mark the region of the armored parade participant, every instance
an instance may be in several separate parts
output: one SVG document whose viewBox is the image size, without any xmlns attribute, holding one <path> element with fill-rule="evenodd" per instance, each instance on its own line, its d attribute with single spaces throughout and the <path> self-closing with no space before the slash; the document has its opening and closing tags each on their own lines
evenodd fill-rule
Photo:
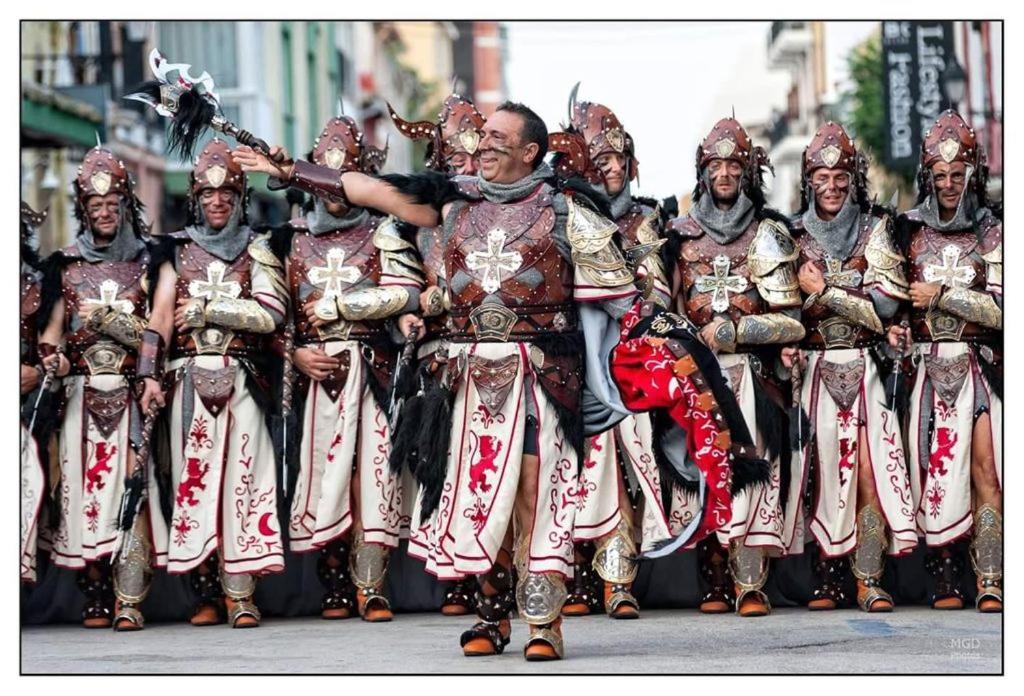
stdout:
<svg viewBox="0 0 1024 696">
<path fill-rule="evenodd" d="M 801 301 L 794 263 L 798 254 L 783 217 L 765 206 L 761 170 L 770 164 L 764 149 L 754 146 L 746 131 L 733 117 L 720 120 L 696 150 L 697 181 L 689 214 L 668 223 L 666 263 L 672 274 L 672 294 L 678 311 L 699 327 L 701 338 L 716 352 L 761 455 L 771 462 L 770 480 L 747 486 L 732 498 L 731 522 L 699 546 L 700 570 L 710 589 L 702 598 L 700 608 L 705 614 L 727 612 L 733 604 L 740 616 L 762 616 L 771 608 L 763 588 L 768 572 L 768 557 L 784 554 L 782 496 L 787 495 L 790 486 L 782 458 L 789 454 L 784 436 L 786 407 L 774 375 L 778 347 L 799 341 L 805 334 L 799 319 Z"/>
<path fill-rule="evenodd" d="M 154 251 L 151 285 L 155 288 L 150 324 L 143 334 L 139 375 L 146 377 L 142 406 L 169 406 L 169 442 L 173 505 L 168 546 L 168 573 L 191 573 L 191 586 L 200 599 L 190 621 L 195 625 L 222 623 L 226 617 L 234 628 L 259 626 L 260 613 L 252 598 L 258 575 L 282 571 L 285 558 L 276 516 L 278 491 L 273 450 L 265 417 L 272 405 L 268 396 L 268 338 L 284 321 L 288 294 L 282 261 L 270 250 L 266 235 L 258 235 L 248 227 L 246 212 L 246 178 L 223 141 L 215 139 L 204 147 L 190 174 L 188 227 L 167 235 Z"/>
<path fill-rule="evenodd" d="M 317 197 L 309 214 L 291 222 L 292 233 L 286 267 L 294 318 L 294 364 L 305 377 L 300 392 L 304 394 L 299 473 L 292 500 L 289 525 L 290 547 L 296 553 L 319 550 L 317 573 L 326 589 L 321 605 L 323 618 L 340 619 L 358 614 L 366 621 L 391 621 L 390 603 L 383 591 L 389 551 L 398 545 L 400 528 L 409 522 L 402 514 L 403 494 L 400 479 L 389 472 L 390 435 L 387 403 L 395 353 L 384 319 L 419 309 L 422 273 L 411 244 L 398 235 L 393 220 L 359 207 Z M 386 152 L 364 143 L 362 134 L 351 116 L 332 118 L 319 135 L 308 161 L 338 173 L 349 171 L 376 173 L 386 158 Z"/>
<path fill-rule="evenodd" d="M 425 276 L 425 288 L 420 297 L 420 319 L 412 324 L 417 328 L 420 343 L 417 350 L 416 383 L 417 393 L 409 397 L 406 403 L 408 418 L 402 418 L 397 422 L 405 424 L 395 434 L 395 447 L 393 451 L 396 466 L 409 465 L 416 454 L 415 442 L 420 436 L 419 420 L 426 390 L 426 383 L 436 384 L 442 364 L 434 357 L 447 331 L 445 324 L 446 307 L 450 305 L 450 297 L 446 299 L 446 287 L 442 254 L 442 226 L 415 229 L 415 244 L 422 260 Z M 427 140 L 426 168 L 450 176 L 474 176 L 477 171 L 477 155 L 485 120 L 470 100 L 454 92 L 445 99 L 436 123 L 429 121 L 410 122 L 403 119 L 389 106 L 390 116 L 401 134 L 411 140 Z M 474 584 L 469 580 L 457 580 L 447 587 L 440 611 L 446 615 L 465 615 L 475 609 Z M 410 555 L 425 561 L 429 544 L 427 523 L 420 524 L 415 512 L 409 540 Z"/>
<path fill-rule="evenodd" d="M 76 242 L 50 256 L 40 312 L 49 319 L 38 347 L 44 366 L 63 379 L 63 412 L 58 447 L 60 478 L 52 494 L 58 498 L 60 521 L 52 540 L 51 557 L 56 566 L 78 570 L 78 584 L 86 598 L 82 624 L 89 628 L 142 629 L 145 621 L 139 607 L 148 592 L 153 567 L 167 564 L 167 527 L 157 504 L 147 504 L 128 533 L 127 552 L 110 561 L 117 542 L 122 495 L 142 438 L 142 415 L 132 382 L 138 374 L 142 336 L 146 325 L 148 285 L 146 276 L 151 260 L 144 238 L 149 232 L 130 175 L 114 154 L 98 145 L 87 153 L 74 181 L 75 213 L 80 225 Z M 149 501 L 158 501 L 154 477 L 148 482 Z"/>
<path fill-rule="evenodd" d="M 587 438 L 577 489 L 578 508 L 574 526 L 575 562 L 573 582 L 562 614 L 583 615 L 602 610 L 615 619 L 639 618 L 639 604 L 630 591 L 637 572 L 637 527 L 644 531 L 648 543 L 663 541 L 671 536 L 654 453 L 652 425 L 648 414 L 629 415 L 612 428 Z M 561 177 L 581 177 L 594 189 L 594 195 L 608 198 L 611 216 L 617 227 L 617 240 L 636 270 L 636 285 L 645 296 L 667 307 L 669 290 L 658 249 L 661 244 L 661 218 L 656 200 L 634 198 L 629 188 L 639 169 L 632 138 L 612 111 L 602 104 L 576 100 L 577 83 L 569 100 L 569 124 L 564 131 L 549 134 L 549 148 L 556 154 L 551 164 Z M 643 504 L 643 519 L 634 508 L 635 504 Z"/>
<path fill-rule="evenodd" d="M 931 604 L 937 609 L 960 609 L 964 603 L 959 587 L 965 565 L 960 540 L 971 536 L 969 556 L 977 578 L 976 608 L 982 612 L 1002 612 L 1002 447 L 1001 436 L 1002 346 L 1002 221 L 991 210 L 986 191 L 987 171 L 984 152 L 973 129 L 954 111 L 945 111 L 924 137 L 918 181 L 918 206 L 900 217 L 898 229 L 908 257 L 910 289 L 909 328 L 895 326 L 890 329 L 890 345 L 909 347 L 913 362 L 908 425 L 906 431 L 907 453 L 918 528 L 928 548 L 926 566 L 936 582 Z"/>
<path fill-rule="evenodd" d="M 20 463 L 20 576 L 22 583 L 31 584 L 36 583 L 36 562 L 43 500 L 46 496 L 46 442 L 38 436 L 48 414 L 39 415 L 41 403 L 53 380 L 52 372 L 48 377 L 38 354 L 39 311 L 41 303 L 42 265 L 39 256 L 38 228 L 46 220 L 47 212 L 38 213 L 22 200 L 20 211 L 20 249 L 21 259 L 19 331 L 20 339 L 21 448 Z"/>
<path fill-rule="evenodd" d="M 833 609 L 847 600 L 843 588 L 848 563 L 857 581 L 856 603 L 866 612 L 892 611 L 893 599 L 880 585 L 885 554 L 897 556 L 909 553 L 918 543 L 898 415 L 886 395 L 878 366 L 885 343 L 885 327 L 907 296 L 905 261 L 893 243 L 891 214 L 868 200 L 866 159 L 838 123 L 828 122 L 819 129 L 802 156 L 802 207 L 792 224 L 800 253 L 798 279 L 805 296 L 803 319 L 807 333 L 800 345 L 799 365 L 793 366 L 796 348 L 783 348 L 783 363 L 798 371 L 794 383 L 802 407 L 809 417 L 810 444 L 802 459 L 793 462 L 793 479 L 803 483 L 801 498 L 790 501 L 785 540 L 792 553 L 802 552 L 805 522 L 819 549 L 815 567 L 818 583 L 808 607 L 815 610 Z M 800 500 L 808 498 L 807 518 Z"/>
</svg>

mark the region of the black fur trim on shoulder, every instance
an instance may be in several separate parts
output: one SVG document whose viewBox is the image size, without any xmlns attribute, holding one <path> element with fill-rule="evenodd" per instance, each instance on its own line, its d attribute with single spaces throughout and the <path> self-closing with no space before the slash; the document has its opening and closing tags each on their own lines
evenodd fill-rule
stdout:
<svg viewBox="0 0 1024 696">
<path fill-rule="evenodd" d="M 42 274 L 40 285 L 40 306 L 36 314 L 37 329 L 41 332 L 46 328 L 51 314 L 57 302 L 62 296 L 62 276 L 64 268 L 77 257 L 66 254 L 64 248 L 54 252 L 41 262 L 40 270 Z"/>
<path fill-rule="evenodd" d="M 664 235 L 666 242 L 659 250 L 666 272 L 671 276 L 678 262 L 684 238 L 679 232 L 670 226 L 671 219 L 665 226 Z"/>
<path fill-rule="evenodd" d="M 769 219 L 780 223 L 784 225 L 788 231 L 792 231 L 789 217 L 775 209 L 767 206 L 762 206 L 758 212 L 758 216 L 762 219 Z"/>
<path fill-rule="evenodd" d="M 269 232 L 268 245 L 272 253 L 280 260 L 284 262 L 290 253 L 293 238 L 297 230 L 302 228 L 298 228 L 290 222 L 278 225 L 258 228 L 256 231 L 261 234 Z"/>
<path fill-rule="evenodd" d="M 654 198 L 637 196 L 632 196 L 633 202 L 649 208 L 652 210 L 658 209 L 658 207 L 662 204 Z"/>
<path fill-rule="evenodd" d="M 605 195 L 597 191 L 583 178 L 574 176 L 564 179 L 560 179 L 556 177 L 549 179 L 549 183 L 562 193 L 572 195 L 574 200 L 579 202 L 594 210 L 606 218 L 611 219 L 610 199 Z"/>
<path fill-rule="evenodd" d="M 890 208 L 877 203 L 872 203 L 869 207 L 868 212 L 870 215 L 878 218 L 889 216 L 893 221 L 897 217 L 897 213 L 895 209 Z"/>
<path fill-rule="evenodd" d="M 663 198 L 660 204 L 662 213 L 663 223 L 665 224 L 673 218 L 678 217 L 680 213 L 679 208 L 679 200 L 675 195 Z"/>
<path fill-rule="evenodd" d="M 391 174 L 383 175 L 379 178 L 400 192 L 410 197 L 419 204 L 430 205 L 439 210 L 446 204 L 463 197 L 455 183 L 448 177 L 441 173 L 428 170 L 414 175 Z"/>
<path fill-rule="evenodd" d="M 185 242 L 186 237 L 175 235 L 163 235 L 158 237 L 153 237 L 148 244 L 150 257 L 150 263 L 147 269 L 147 279 L 149 290 L 149 304 L 151 309 L 159 278 L 160 268 L 165 263 L 171 263 L 173 268 L 177 247 Z"/>
<path fill-rule="evenodd" d="M 912 210 L 900 215 L 895 220 L 893 233 L 895 246 L 905 257 L 909 250 L 910 238 L 913 232 L 920 228 L 924 225 L 923 221 L 909 214 L 917 212 Z"/>
</svg>

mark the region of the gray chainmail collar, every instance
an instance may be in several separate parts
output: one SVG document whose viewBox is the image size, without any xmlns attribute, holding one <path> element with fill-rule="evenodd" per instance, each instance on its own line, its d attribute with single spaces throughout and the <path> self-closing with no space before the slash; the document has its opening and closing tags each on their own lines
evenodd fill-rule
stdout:
<svg viewBox="0 0 1024 696">
<path fill-rule="evenodd" d="M 853 195 L 847 194 L 845 201 L 837 215 L 832 220 L 824 221 L 817 215 L 816 205 L 813 201 L 802 217 L 804 227 L 808 232 L 829 255 L 840 260 L 846 260 L 853 251 L 859 238 L 860 220 L 859 207 L 853 199 Z"/>
<path fill-rule="evenodd" d="M 108 244 L 98 245 L 91 229 L 86 229 L 76 238 L 76 244 L 84 259 L 88 262 L 93 263 L 106 261 L 115 262 L 124 262 L 134 260 L 145 246 L 143 240 L 136 236 L 127 215 L 124 203 L 122 201 L 120 217 L 120 225 L 114 239 Z"/>
<path fill-rule="evenodd" d="M 488 201 L 495 203 L 505 203 L 523 198 L 532 192 L 541 182 L 554 175 L 553 171 L 547 163 L 543 163 L 528 175 L 513 183 L 505 184 L 488 182 L 480 176 L 478 180 L 478 186 L 481 193 Z"/>
<path fill-rule="evenodd" d="M 315 202 L 313 211 L 307 214 L 306 221 L 309 232 L 315 236 L 330 232 L 347 230 L 365 223 L 369 215 L 365 208 L 353 207 L 341 217 L 337 217 L 329 213 L 323 200 L 318 198 Z"/>
<path fill-rule="evenodd" d="M 628 182 L 621 191 L 613 197 L 610 198 L 610 210 L 613 220 L 618 220 L 628 212 L 633 204 L 633 200 Z M 594 190 L 598 190 L 607 197 L 606 191 L 603 185 L 597 185 Z"/>
<path fill-rule="evenodd" d="M 690 209 L 689 214 L 708 235 L 719 244 L 727 244 L 739 237 L 751 224 L 755 212 L 753 203 L 742 189 L 737 200 L 729 210 L 723 211 L 716 206 L 708 184 L 706 191 Z M 705 170 L 701 178 L 708 178 Z"/>
<path fill-rule="evenodd" d="M 977 196 L 974 191 L 966 188 L 962 194 L 954 217 L 945 222 L 941 221 L 940 214 L 940 207 L 937 200 L 937 194 L 933 185 L 932 192 L 919 207 L 921 217 L 928 226 L 940 232 L 947 232 L 958 231 L 973 228 L 977 219 L 981 219 L 979 215 Z M 973 173 L 972 169 L 968 167 L 966 179 L 969 182 Z"/>
<path fill-rule="evenodd" d="M 249 227 L 240 225 L 241 209 L 239 198 L 236 194 L 232 213 L 225 227 L 219 230 L 213 230 L 206 223 L 200 207 L 200 224 L 186 227 L 185 231 L 192 240 L 209 253 L 226 262 L 233 262 L 248 245 L 249 241 Z"/>
</svg>

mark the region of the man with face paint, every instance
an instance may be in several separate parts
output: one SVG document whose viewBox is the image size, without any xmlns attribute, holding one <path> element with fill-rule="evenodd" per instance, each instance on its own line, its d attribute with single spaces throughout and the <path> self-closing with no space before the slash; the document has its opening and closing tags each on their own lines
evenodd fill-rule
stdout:
<svg viewBox="0 0 1024 696">
<path fill-rule="evenodd" d="M 452 302 L 446 291 L 442 243 L 443 227 L 415 228 L 415 244 L 423 263 L 427 286 L 420 298 L 420 313 L 401 325 L 406 336 L 414 326 L 419 332 L 416 369 L 418 391 L 408 399 L 400 427 L 395 435 L 394 462 L 396 466 L 407 466 L 411 471 L 416 471 L 417 442 L 422 435 L 420 421 L 425 393 L 429 385 L 435 387 L 442 365 L 435 355 L 447 332 L 445 315 Z M 449 177 L 474 176 L 477 171 L 477 156 L 485 120 L 470 100 L 454 92 L 445 99 L 436 123 L 429 121 L 410 122 L 403 119 L 389 106 L 389 113 L 400 133 L 411 140 L 427 140 L 426 168 Z M 441 608 L 443 614 L 453 616 L 466 615 L 475 609 L 474 593 L 475 585 L 468 580 L 457 580 L 446 589 Z M 417 521 L 410 530 L 409 554 L 426 562 L 432 532 L 429 521 L 420 522 L 419 510 L 414 508 L 413 519 Z"/>
<path fill-rule="evenodd" d="M 578 505 L 573 536 L 576 544 L 573 584 L 562 612 L 566 615 L 583 615 L 602 610 L 615 619 L 639 618 L 639 605 L 630 588 L 637 573 L 637 529 L 644 531 L 646 545 L 672 537 L 652 446 L 653 434 L 650 416 L 645 413 L 628 416 L 615 426 L 585 439 L 584 467 L 578 478 Z M 633 260 L 636 284 L 645 296 L 667 307 L 669 290 L 658 251 L 661 243 L 661 217 L 656 200 L 633 198 L 629 185 L 638 172 L 633 140 L 613 112 L 604 105 L 576 100 L 576 87 L 570 99 L 569 124 L 565 131 L 549 135 L 549 147 L 555 154 L 552 164 L 559 176 L 583 178 L 594 190 L 594 195 L 608 198 L 619 244 Z"/>
<path fill-rule="evenodd" d="M 46 496 L 46 437 L 48 413 L 35 413 L 35 423 L 32 422 L 45 372 L 38 353 L 39 311 L 41 303 L 42 263 L 39 257 L 38 227 L 46 220 L 47 212 L 38 213 L 22 200 L 20 211 L 20 244 L 21 266 L 20 289 L 20 378 L 21 412 L 20 434 L 21 438 L 20 539 L 20 576 L 22 583 L 30 585 L 36 583 L 36 559 L 43 500 Z M 31 424 L 33 432 L 28 431 Z"/>
<path fill-rule="evenodd" d="M 266 381 L 269 337 L 284 320 L 288 294 L 281 261 L 270 250 L 266 235 L 257 235 L 246 223 L 246 178 L 223 141 L 214 138 L 201 152 L 191 173 L 189 225 L 183 230 L 167 235 L 155 251 L 150 273 L 155 293 L 149 325 L 143 336 L 139 374 L 146 378 L 142 407 L 169 405 L 170 465 L 174 496 L 168 549 L 168 572 L 177 574 L 191 572 L 191 586 L 200 599 L 190 620 L 195 626 L 222 623 L 225 617 L 234 628 L 259 626 L 260 613 L 253 600 L 257 575 L 283 571 L 284 557 L 276 516 L 278 493 L 272 444 L 264 417 L 271 405 Z M 165 365 L 164 354 L 166 345 L 171 345 Z"/>
<path fill-rule="evenodd" d="M 799 360 L 803 376 L 800 403 L 809 416 L 812 438 L 803 459 L 792 463 L 793 480 L 804 484 L 787 506 L 785 542 L 791 553 L 803 552 L 805 522 L 820 553 L 814 565 L 818 583 L 808 607 L 814 610 L 833 609 L 844 602 L 847 557 L 857 581 L 857 603 L 864 612 L 891 612 L 893 599 L 880 585 L 886 553 L 897 556 L 911 552 L 918 542 L 897 412 L 889 407 L 874 353 L 885 345 L 883 323 L 892 319 L 902 300 L 908 299 L 903 258 L 894 247 L 890 214 L 868 200 L 866 175 L 868 163 L 840 125 L 829 121 L 818 130 L 803 155 L 802 209 L 792 222 L 800 253 L 798 279 L 806 298 L 803 314 L 806 335 L 799 348 L 783 348 L 783 364 L 793 370 L 792 360 Z M 809 497 L 806 518 L 800 491 Z"/>
<path fill-rule="evenodd" d="M 697 182 L 689 214 L 668 223 L 666 264 L 672 271 L 672 294 L 679 312 L 696 324 L 705 343 L 716 352 L 760 453 L 772 463 L 768 482 L 733 477 L 732 521 L 711 539 L 699 545 L 700 571 L 710 588 L 701 599 L 700 610 L 706 613 L 725 613 L 733 603 L 740 616 L 762 616 L 770 612 L 769 600 L 762 590 L 768 574 L 768 556 L 784 554 L 782 497 L 788 490 L 788 444 L 783 436 L 786 405 L 774 375 L 778 347 L 796 342 L 805 335 L 799 319 L 801 301 L 794 263 L 798 254 L 783 216 L 765 207 L 760 169 L 769 165 L 765 150 L 754 146 L 744 128 L 732 117 L 720 120 L 696 150 Z M 682 515 L 696 496 L 690 493 L 683 502 Z"/>
<path fill-rule="evenodd" d="M 158 506 L 149 502 L 127 537 L 128 551 L 111 564 L 125 479 L 135 466 L 135 451 L 141 441 L 142 416 L 132 383 L 139 373 L 139 352 L 146 323 L 148 286 L 145 274 L 151 258 L 143 237 L 149 234 L 129 173 L 113 153 L 98 146 L 88 152 L 74 180 L 75 210 L 81 227 L 75 243 L 50 256 L 40 312 L 49 319 L 37 346 L 44 365 L 63 378 L 64 406 L 58 448 L 61 475 L 54 494 L 59 499 L 60 522 L 52 541 L 51 557 L 56 566 L 79 570 L 78 585 L 87 598 L 82 618 L 85 627 L 139 630 L 144 622 L 139 606 L 149 590 L 152 568 L 167 563 L 167 528 Z M 159 501 L 154 477 L 149 477 L 149 501 Z"/>
<path fill-rule="evenodd" d="M 317 573 L 326 590 L 321 605 L 323 619 L 342 619 L 359 614 L 366 622 L 391 621 L 390 602 L 383 592 L 389 552 L 398 545 L 401 527 L 408 526 L 408 514 L 403 515 L 403 499 L 408 494 L 387 466 L 390 447 L 388 392 L 396 355 L 384 319 L 418 309 L 423 277 L 413 246 L 398 235 L 393 219 L 334 200 L 316 198 L 307 216 L 292 221 L 286 268 L 295 325 L 294 364 L 303 376 L 297 393 L 303 395 L 300 468 L 292 500 L 289 527 L 290 547 L 296 554 L 319 550 Z M 339 173 L 349 171 L 376 173 L 386 159 L 386 152 L 363 143 L 363 136 L 352 117 L 342 116 L 328 121 L 306 160 Z"/>
<path fill-rule="evenodd" d="M 918 205 L 899 219 L 900 236 L 907 248 L 910 286 L 909 330 L 894 325 L 890 330 L 890 344 L 909 346 L 914 368 L 906 440 L 918 528 L 928 547 L 926 566 L 937 582 L 932 607 L 939 609 L 958 609 L 964 605 L 959 587 L 964 565 L 960 540 L 971 536 L 969 555 L 977 577 L 976 609 L 983 612 L 1002 612 L 1002 443 L 1001 439 L 1002 341 L 1002 221 L 991 212 L 986 193 L 987 171 L 983 149 L 971 127 L 954 111 L 945 111 L 927 133 L 922 145 Z"/>
<path fill-rule="evenodd" d="M 547 150 L 548 130 L 533 110 L 512 102 L 501 105 L 482 127 L 478 176 L 449 178 L 436 174 L 374 178 L 352 172 L 341 174 L 290 160 L 277 147 L 278 165 L 244 147 L 235 152 L 245 167 L 273 173 L 310 192 L 384 210 L 418 227 L 442 226 L 442 254 L 450 303 L 448 332 L 442 389 L 434 390 L 424 408 L 423 430 L 429 434 L 416 473 L 421 484 L 420 521 L 429 520 L 433 531 L 426 554 L 428 569 L 442 579 L 478 578 L 477 623 L 461 637 L 466 656 L 501 654 L 510 639 L 509 613 L 517 606 L 530 631 L 524 650 L 527 660 L 557 660 L 564 655 L 560 612 L 566 596 L 565 578 L 572 578 L 575 469 L 582 447 L 581 398 L 583 381 L 601 380 L 597 372 L 608 367 L 607 356 L 595 352 L 616 344 L 619 319 L 629 311 L 637 294 L 632 275 L 613 239 L 618 227 L 592 210 L 585 191 L 562 188 L 543 159 Z M 602 388 L 618 391 L 607 374 Z M 513 584 L 512 564 L 518 570 L 518 583 Z"/>
</svg>

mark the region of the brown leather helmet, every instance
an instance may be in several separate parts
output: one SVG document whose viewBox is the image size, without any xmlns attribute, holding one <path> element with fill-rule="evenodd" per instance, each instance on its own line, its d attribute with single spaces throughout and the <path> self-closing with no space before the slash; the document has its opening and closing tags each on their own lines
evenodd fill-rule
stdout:
<svg viewBox="0 0 1024 696">
<path fill-rule="evenodd" d="M 437 122 L 425 121 L 410 122 L 401 118 L 388 103 L 388 109 L 392 120 L 401 133 L 406 137 L 415 140 L 429 140 L 425 165 L 434 171 L 445 171 L 447 160 L 457 154 L 475 155 L 482 138 L 482 129 L 486 119 L 476 108 L 472 101 L 454 92 L 444 100 Z"/>
<path fill-rule="evenodd" d="M 982 158 L 974 129 L 967 124 L 958 112 L 951 110 L 943 112 L 926 134 L 922 144 L 922 168 L 928 169 L 937 162 L 942 161 L 949 163 L 960 162 L 977 168 Z"/>
<path fill-rule="evenodd" d="M 226 142 L 215 137 L 204 148 L 196 160 L 190 176 L 192 194 L 197 195 L 204 189 L 211 189 L 228 188 L 243 196 L 246 188 L 246 175 L 239 164 L 235 162 L 231 156 L 231 150 Z"/>
<path fill-rule="evenodd" d="M 853 142 L 840 124 L 830 121 L 820 127 L 803 153 L 803 172 L 805 176 L 820 168 L 844 170 L 853 174 L 857 168 L 857 150 Z"/>
<path fill-rule="evenodd" d="M 117 193 L 123 196 L 129 196 L 131 187 L 128 173 L 123 163 L 112 152 L 97 145 L 88 152 L 77 172 L 75 183 L 76 196 L 78 204 L 84 208 L 86 200 L 93 196 L 102 196 L 112 193 Z"/>
<path fill-rule="evenodd" d="M 377 174 L 386 161 L 388 148 L 380 149 L 370 145 L 363 145 L 363 135 L 354 118 L 344 115 L 330 119 L 314 142 L 314 146 L 309 156 L 310 161 L 318 165 L 341 171 L 357 171 L 369 174 Z"/>
<path fill-rule="evenodd" d="M 627 182 L 635 179 L 638 173 L 638 163 L 635 153 L 634 141 L 614 113 L 604 104 L 576 100 L 579 82 L 570 94 L 569 109 L 570 124 L 564 130 L 549 135 L 549 150 L 556 153 L 553 163 L 556 170 L 563 176 L 575 175 L 584 177 L 593 184 L 603 182 L 603 175 L 596 165 L 596 161 L 601 154 L 612 153 L 623 155 L 628 163 Z"/>
<path fill-rule="evenodd" d="M 728 117 L 719 120 L 704 139 L 698 149 L 697 164 L 698 170 L 702 169 L 713 159 L 721 159 L 738 161 L 745 169 L 750 166 L 753 149 L 752 141 L 747 132 L 735 118 Z"/>
</svg>

